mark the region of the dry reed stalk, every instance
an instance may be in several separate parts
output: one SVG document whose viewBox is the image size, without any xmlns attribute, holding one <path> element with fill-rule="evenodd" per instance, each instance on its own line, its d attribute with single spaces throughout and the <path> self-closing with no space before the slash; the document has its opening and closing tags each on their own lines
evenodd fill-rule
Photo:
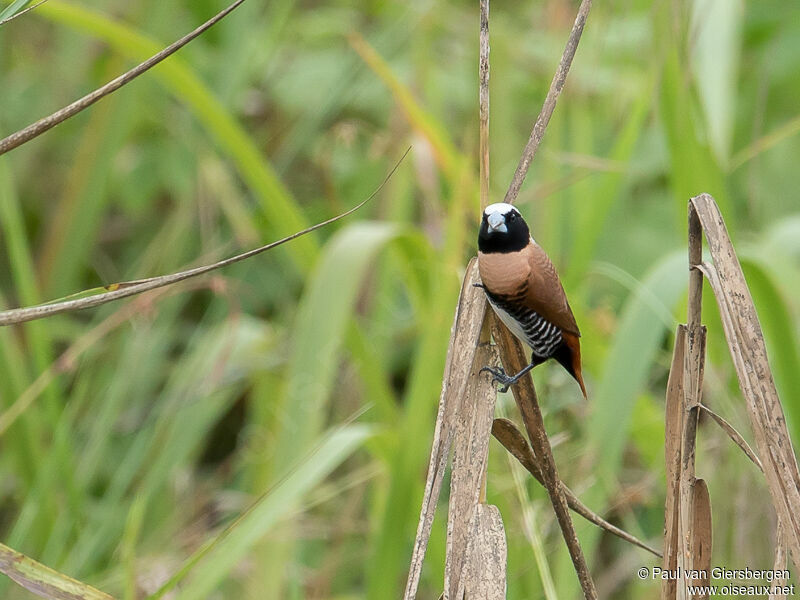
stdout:
<svg viewBox="0 0 800 600">
<path fill-rule="evenodd" d="M 235 0 L 234 2 L 192 31 L 143 62 L 97 89 L 55 112 L 0 140 L 0 155 L 10 151 L 42 134 L 92 105 L 104 97 L 114 92 L 173 54 L 217 23 L 243 3 L 245 0 Z"/>
<path fill-rule="evenodd" d="M 536 392 L 529 372 L 511 388 L 522 417 L 534 454 L 538 458 L 544 486 L 547 490 L 579 580 L 585 599 L 597 599 L 597 593 L 572 522 L 562 485 L 560 481 L 547 434 L 544 426 Z M 492 314 L 492 334 L 500 349 L 500 354 L 503 367 L 506 373 L 516 373 L 523 369 L 528 363 L 519 340 Z"/>
<path fill-rule="evenodd" d="M 773 564 L 773 571 L 785 571 L 787 564 L 787 549 L 785 528 L 779 519 L 777 526 L 776 533 L 776 541 L 775 554 Z M 771 586 L 773 590 L 779 590 L 787 585 L 788 581 L 784 578 L 780 577 L 773 580 Z M 784 600 L 787 596 L 781 591 L 772 591 L 769 596 L 769 600 Z"/>
<path fill-rule="evenodd" d="M 731 439 L 759 469 L 763 474 L 763 465 L 758 457 L 744 438 L 727 420 L 708 407 L 701 403 L 699 406 L 702 411 L 710 416 L 728 435 Z"/>
<path fill-rule="evenodd" d="M 725 335 L 745 400 L 756 443 L 774 508 L 785 533 L 785 542 L 796 568 L 800 567 L 800 474 L 780 401 L 774 383 L 768 361 L 762 332 L 750 293 L 718 207 L 710 195 L 703 194 L 691 199 L 689 211 L 703 228 L 713 263 L 703 262 L 697 267 L 708 279 L 717 301 Z"/>
<path fill-rule="evenodd" d="M 199 276 L 250 258 L 284 244 L 344 218 L 357 211 L 377 195 L 395 172 L 410 150 L 410 146 L 383 181 L 370 196 L 352 208 L 334 217 L 308 227 L 284 238 L 211 264 L 196 267 L 175 273 L 131 281 L 115 283 L 104 287 L 109 291 L 72 300 L 55 301 L 39 305 L 0 311 L 0 327 L 30 321 L 55 315 L 94 307 Z"/>
<path fill-rule="evenodd" d="M 774 564 L 775 570 L 784 569 L 790 554 L 797 569 L 800 556 L 800 473 L 768 362 L 762 332 L 750 293 L 718 207 L 710 195 L 702 194 L 689 201 L 689 284 L 688 325 L 679 325 L 666 396 L 665 450 L 667 489 L 665 508 L 664 551 L 663 568 L 680 571 L 677 580 L 662 581 L 661 600 L 689 599 L 685 576 L 690 569 L 711 571 L 711 506 L 705 481 L 695 478 L 695 441 L 699 413 L 702 409 L 713 419 L 764 474 L 777 516 L 776 546 Z M 755 436 L 759 457 L 730 423 L 703 404 L 701 398 L 705 351 L 706 330 L 701 324 L 702 275 L 708 279 L 719 307 L 723 327 Z M 702 240 L 705 232 L 713 263 L 702 262 Z M 697 585 L 708 585 L 707 576 L 691 581 Z M 770 593 L 770 599 L 783 597 L 776 591 Z M 783 582 L 773 582 L 773 589 L 780 588 Z"/>
<path fill-rule="evenodd" d="M 593 0 L 582 0 L 573 26 L 560 61 L 550 85 L 549 90 L 522 154 L 509 187 L 505 195 L 504 202 L 513 204 L 517 197 L 535 155 L 542 140 L 564 85 L 581 37 Z"/>
<path fill-rule="evenodd" d="M 513 422 L 504 418 L 495 418 L 492 425 L 492 434 L 504 447 L 511 454 L 515 457 L 525 469 L 529 471 L 540 484 L 544 485 L 540 467 L 531 447 Z M 662 557 L 662 553 L 625 531 L 611 524 L 586 506 L 568 486 L 561 481 L 560 483 L 569 508 L 590 522 L 618 537 L 649 552 L 658 557 Z"/>
<path fill-rule="evenodd" d="M 702 276 L 695 268 L 702 258 L 702 231 L 699 222 L 689 217 L 689 284 L 688 323 L 682 330 L 680 337 L 683 343 L 682 361 L 672 363 L 675 369 L 682 372 L 679 386 L 682 392 L 676 395 L 669 404 L 669 409 L 677 412 L 680 425 L 679 457 L 676 489 L 674 472 L 668 471 L 671 477 L 669 491 L 676 495 L 669 500 L 672 519 L 670 523 L 669 541 L 665 540 L 665 546 L 674 543 L 669 552 L 669 561 L 674 559 L 680 576 L 691 572 L 706 573 L 710 570 L 710 561 L 712 541 L 710 500 L 705 482 L 695 477 L 696 435 L 700 409 L 705 358 L 706 328 L 701 324 Z M 684 577 L 679 576 L 675 585 L 665 590 L 679 600 L 689 599 L 689 594 Z M 708 583 L 706 576 L 692 579 L 693 585 L 704 585 Z M 675 461 L 675 446 L 669 446 L 669 461 Z M 669 430 L 673 434 L 674 420 Z"/>
<path fill-rule="evenodd" d="M 489 43 L 489 0 L 481 0 L 480 5 L 479 61 L 479 137 L 480 187 L 480 201 L 482 210 L 489 204 L 489 74 L 490 69 L 489 54 L 490 50 Z"/>
<path fill-rule="evenodd" d="M 449 519 L 444 598 L 461 600 L 466 590 L 470 598 L 505 598 L 505 538 L 499 511 L 482 503 L 491 419 L 489 404 L 493 407 L 494 391 L 488 382 L 481 382 L 478 374 L 480 367 L 497 362 L 490 360 L 493 350 L 483 349 L 489 338 L 485 296 L 472 285 L 478 283 L 477 262 L 473 257 L 466 271 L 451 333 L 425 489 L 404 597 L 408 600 L 416 595 L 448 453 L 455 435 L 457 448 L 454 460 Z M 527 430 L 538 456 L 545 457 L 540 469 L 543 483 L 550 493 L 586 597 L 596 598 L 596 592 L 571 522 L 562 486 L 559 481 L 530 377 L 526 377 L 527 387 L 521 406 Z M 542 138 L 564 84 L 591 6 L 591 0 L 583 0 L 560 62 L 505 200 L 513 203 Z M 489 204 L 489 0 L 481 0 L 479 47 L 480 185 L 481 207 Z M 525 360 L 518 343 L 505 341 L 499 344 L 501 349 L 516 352 L 510 362 Z M 494 336 L 511 334 L 492 319 Z M 509 372 L 508 358 L 503 358 L 504 365 Z M 489 391 L 483 391 L 488 383 Z"/>
<path fill-rule="evenodd" d="M 461 406 L 480 340 L 483 321 L 486 313 L 487 305 L 483 292 L 472 284 L 479 282 L 477 259 L 473 258 L 467 266 L 454 318 L 447 354 L 437 417 L 426 483 L 404 597 L 408 600 L 416 597 L 425 553 L 430 535 L 437 501 L 439 496 L 447 458 L 453 439 Z"/>
<path fill-rule="evenodd" d="M 679 325 L 676 332 L 673 356 L 667 387 L 665 410 L 665 462 L 666 484 L 664 544 L 662 567 L 671 572 L 677 571 L 679 549 L 679 531 L 680 507 L 679 496 L 681 476 L 681 445 L 683 426 L 683 368 L 686 343 L 686 325 Z M 673 579 L 663 579 L 661 589 L 661 600 L 675 600 L 677 593 L 677 581 Z"/>
<path fill-rule="evenodd" d="M 501 547 L 505 548 L 505 537 L 499 513 L 494 518 L 491 512 L 483 512 L 478 516 L 483 495 L 488 457 L 488 450 L 496 397 L 491 378 L 478 376 L 480 369 L 488 364 L 496 364 L 498 358 L 495 347 L 487 343 L 481 343 L 475 352 L 466 389 L 456 425 L 453 451 L 451 485 L 448 512 L 447 543 L 445 570 L 444 599 L 449 600 L 474 597 L 475 590 L 470 588 L 480 581 L 490 584 L 488 574 L 503 575 L 502 580 L 489 585 L 490 589 L 505 589 L 505 561 L 500 565 L 489 565 L 484 562 L 482 566 L 487 569 L 487 574 L 476 578 L 465 577 L 468 560 L 468 548 L 472 545 L 473 551 L 485 556 L 498 554 L 500 547 L 493 550 L 489 547 L 490 540 L 502 541 Z M 473 563 L 471 570 L 474 575 L 481 562 Z"/>
<path fill-rule="evenodd" d="M 496 506 L 479 503 L 476 508 L 469 538 L 469 543 L 464 571 L 464 587 L 467 593 L 465 597 L 469 600 L 497 600 L 506 598 L 506 574 L 507 548 L 501 515 Z"/>
</svg>

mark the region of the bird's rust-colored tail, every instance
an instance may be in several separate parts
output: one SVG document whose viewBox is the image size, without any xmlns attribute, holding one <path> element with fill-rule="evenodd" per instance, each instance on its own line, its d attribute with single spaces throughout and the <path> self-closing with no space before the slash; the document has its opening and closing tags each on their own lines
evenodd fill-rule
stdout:
<svg viewBox="0 0 800 600">
<path fill-rule="evenodd" d="M 584 398 L 588 401 L 588 397 L 582 375 L 581 353 L 580 348 L 580 341 L 578 336 L 567 332 L 562 332 L 562 336 L 569 351 L 569 357 L 564 356 L 564 360 L 557 356 L 557 359 L 576 380 L 579 384 Z"/>
</svg>

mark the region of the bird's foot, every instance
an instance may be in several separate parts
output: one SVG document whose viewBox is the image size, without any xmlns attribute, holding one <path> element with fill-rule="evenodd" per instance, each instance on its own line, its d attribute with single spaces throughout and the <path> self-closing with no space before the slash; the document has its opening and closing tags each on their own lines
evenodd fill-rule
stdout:
<svg viewBox="0 0 800 600">
<path fill-rule="evenodd" d="M 496 389 L 502 393 L 507 392 L 511 385 L 517 382 L 520 376 L 511 376 L 507 375 L 502 367 L 491 367 L 487 366 L 480 369 L 479 373 L 486 371 L 492 375 L 492 381 L 502 384 Z"/>
</svg>

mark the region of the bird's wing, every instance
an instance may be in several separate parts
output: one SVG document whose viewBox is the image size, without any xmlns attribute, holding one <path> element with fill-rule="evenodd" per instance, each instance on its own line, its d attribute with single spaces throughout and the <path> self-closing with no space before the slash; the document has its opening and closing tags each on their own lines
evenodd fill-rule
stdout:
<svg viewBox="0 0 800 600">
<path fill-rule="evenodd" d="M 563 331 L 579 337 L 580 333 L 562 285 L 554 266 L 544 250 L 534 242 L 526 246 L 530 271 L 526 300 L 526 304 Z"/>
</svg>

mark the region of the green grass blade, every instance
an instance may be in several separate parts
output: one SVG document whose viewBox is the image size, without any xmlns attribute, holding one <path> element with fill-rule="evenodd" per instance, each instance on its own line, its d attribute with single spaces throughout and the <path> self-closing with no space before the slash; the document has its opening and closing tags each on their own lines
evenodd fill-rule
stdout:
<svg viewBox="0 0 800 600">
<path fill-rule="evenodd" d="M 78 597 L 82 600 L 114 600 L 111 596 L 54 570 L 0 543 L 0 570 L 19 585 L 38 595 L 55 600 L 74 600 Z"/>
<path fill-rule="evenodd" d="M 338 232 L 328 243 L 300 302 L 292 335 L 292 347 L 287 368 L 287 396 L 279 439 L 276 444 L 276 464 L 284 468 L 290 464 L 297 452 L 309 448 L 322 430 L 326 411 L 325 404 L 332 391 L 339 365 L 339 353 L 358 293 L 368 269 L 378 251 L 399 234 L 399 229 L 391 224 L 365 222 L 351 225 Z"/>
<path fill-rule="evenodd" d="M 0 12 L 0 21 L 12 18 L 15 15 L 26 8 L 33 0 L 15 0 L 12 4 Z"/>
<path fill-rule="evenodd" d="M 152 74 L 178 101 L 187 105 L 224 151 L 231 157 L 244 180 L 258 195 L 266 221 L 264 228 L 267 234 L 283 236 L 306 227 L 307 222 L 296 202 L 243 128 L 180 57 L 174 56 L 152 69 Z M 51 0 L 36 11 L 43 16 L 103 40 L 121 54 L 133 60 L 142 60 L 159 51 L 163 45 L 121 24 L 91 10 L 56 0 Z M 302 271 L 308 269 L 317 253 L 316 243 L 310 238 L 298 240 L 291 253 L 295 263 Z"/>
<path fill-rule="evenodd" d="M 365 441 L 369 435 L 369 430 L 363 426 L 351 425 L 334 432 L 325 439 L 321 445 L 298 466 L 292 469 L 286 477 L 262 497 L 227 529 L 190 558 L 178 574 L 147 600 L 157 600 L 177 585 L 202 559 L 203 569 L 196 572 L 181 589 L 176 600 L 190 600 L 207 597 L 272 526 L 296 509 L 301 499 Z"/>
</svg>

